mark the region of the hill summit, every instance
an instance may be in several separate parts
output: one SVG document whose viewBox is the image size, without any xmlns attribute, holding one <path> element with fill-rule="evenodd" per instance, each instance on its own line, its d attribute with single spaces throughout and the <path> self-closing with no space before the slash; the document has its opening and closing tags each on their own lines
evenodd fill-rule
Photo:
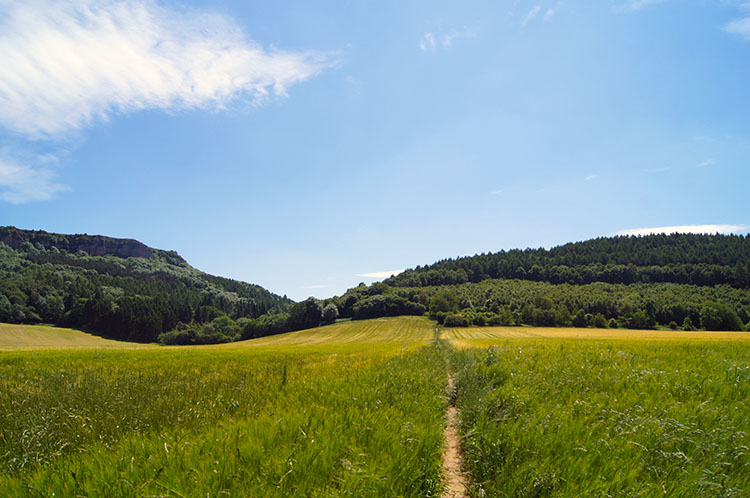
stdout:
<svg viewBox="0 0 750 498">
<path fill-rule="evenodd" d="M 47 323 L 85 329 L 119 339 L 143 342 L 155 341 L 160 334 L 174 329 L 181 324 L 205 323 L 222 316 L 230 318 L 255 318 L 270 312 L 283 312 L 292 304 L 291 300 L 274 294 L 259 286 L 207 274 L 192 267 L 176 252 L 152 248 L 136 240 L 84 234 L 73 235 L 24 230 L 13 227 L 0 227 L 0 321 L 14 323 Z"/>
</svg>

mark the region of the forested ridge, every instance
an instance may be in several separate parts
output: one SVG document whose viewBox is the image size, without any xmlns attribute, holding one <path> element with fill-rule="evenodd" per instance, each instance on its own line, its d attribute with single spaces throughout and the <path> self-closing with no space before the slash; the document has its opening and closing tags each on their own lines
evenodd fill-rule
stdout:
<svg viewBox="0 0 750 498">
<path fill-rule="evenodd" d="M 693 329 L 724 330 L 750 330 L 750 282 L 748 278 L 750 239 L 746 236 L 702 235 L 665 235 L 602 238 L 545 249 L 513 250 L 445 260 L 369 285 L 360 284 L 342 295 L 323 300 L 311 298 L 295 303 L 258 286 L 199 272 L 173 251 L 156 250 L 134 240 L 85 235 L 67 235 L 0 227 L 0 321 L 15 323 L 46 323 L 80 328 L 118 339 L 169 344 L 199 344 L 234 341 L 318 326 L 343 318 L 360 319 L 404 315 L 427 315 L 446 326 L 511 325 Z"/>
<path fill-rule="evenodd" d="M 663 282 L 711 286 L 725 284 L 740 288 L 750 287 L 750 236 L 732 235 L 661 234 L 645 236 L 624 236 L 600 238 L 567 244 L 549 249 L 516 249 L 440 261 L 434 264 L 408 270 L 384 281 L 390 286 L 409 287 L 459 284 L 490 279 L 515 279 L 559 283 L 582 284 L 597 282 L 620 284 Z"/>
<path fill-rule="evenodd" d="M 233 325 L 229 329 L 235 331 L 234 319 L 255 318 L 270 312 L 276 313 L 286 311 L 293 302 L 285 297 L 273 294 L 259 286 L 206 274 L 192 267 L 175 252 L 154 249 L 134 240 L 77 234 L 69 235 L 23 230 L 12 227 L 0 227 L 0 321 L 14 323 L 46 323 L 81 328 L 107 336 L 131 341 L 148 342 L 157 340 L 160 334 L 180 328 L 205 331 L 206 325 L 216 321 L 213 342 L 236 339 L 235 335 L 224 337 L 221 323 Z"/>
<path fill-rule="evenodd" d="M 337 305 L 340 316 L 356 319 L 403 314 L 427 314 L 446 326 L 523 325 L 550 326 L 652 328 L 734 330 L 750 329 L 750 236 L 673 234 L 601 238 L 568 244 L 550 249 L 514 250 L 443 260 L 431 265 L 415 268 L 370 286 L 362 284 L 331 300 Z"/>
</svg>

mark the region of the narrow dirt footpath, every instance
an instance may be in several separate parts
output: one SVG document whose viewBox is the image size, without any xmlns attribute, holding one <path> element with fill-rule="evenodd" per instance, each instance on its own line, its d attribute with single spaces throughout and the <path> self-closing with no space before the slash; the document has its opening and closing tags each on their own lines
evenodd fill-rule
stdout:
<svg viewBox="0 0 750 498">
<path fill-rule="evenodd" d="M 467 497 L 467 478 L 462 469 L 462 456 L 460 448 L 460 438 L 458 430 L 458 412 L 452 399 L 450 404 L 446 411 L 447 423 L 444 433 L 446 444 L 443 451 L 443 475 L 445 480 L 446 488 L 442 495 L 442 498 L 463 498 Z M 448 381 L 449 387 L 452 391 L 454 387 L 453 378 L 449 374 Z"/>
</svg>

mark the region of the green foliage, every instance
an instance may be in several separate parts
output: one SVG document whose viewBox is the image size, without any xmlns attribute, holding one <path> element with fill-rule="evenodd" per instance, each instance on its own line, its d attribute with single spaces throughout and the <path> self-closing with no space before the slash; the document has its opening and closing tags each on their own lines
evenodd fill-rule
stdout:
<svg viewBox="0 0 750 498">
<path fill-rule="evenodd" d="M 321 301 L 311 297 L 303 301 L 296 303 L 289 308 L 288 330 L 298 330 L 317 327 L 323 322 L 323 307 Z"/>
<path fill-rule="evenodd" d="M 429 302 L 429 310 L 431 314 L 435 314 L 439 312 L 450 313 L 458 310 L 458 300 L 456 294 L 447 290 L 438 290 L 431 298 Z"/>
<path fill-rule="evenodd" d="M 700 311 L 700 319 L 701 327 L 707 330 L 714 330 L 719 331 L 723 330 L 732 331 L 740 331 L 744 329 L 739 318 L 733 309 L 723 303 L 707 302 Z"/>
<path fill-rule="evenodd" d="M 440 261 L 434 264 L 409 270 L 385 280 L 387 284 L 397 287 L 418 287 L 475 283 L 488 279 L 513 279 L 549 282 L 555 284 L 566 283 L 576 285 L 600 282 L 619 284 L 666 282 L 707 286 L 726 284 L 741 288 L 750 288 L 750 273 L 747 263 L 750 259 L 750 237 L 734 235 L 673 234 L 602 238 L 567 244 L 547 250 L 543 249 L 510 250 Z"/>
<path fill-rule="evenodd" d="M 189 266 L 177 253 L 150 248 L 136 241 L 84 235 L 64 235 L 20 230 L 10 227 L 0 227 L 0 321 L 14 323 L 34 323 L 41 322 L 84 329 L 115 338 L 143 342 L 153 342 L 161 333 L 176 329 L 178 322 L 206 324 L 223 315 L 236 319 L 242 317 L 255 318 L 267 313 L 285 311 L 291 304 L 290 300 L 272 294 L 261 287 L 203 273 Z"/>
<path fill-rule="evenodd" d="M 467 317 L 458 322 L 478 325 L 484 324 L 592 327 L 622 327 L 651 329 L 658 325 L 666 326 L 672 321 L 682 324 L 688 317 L 693 324 L 700 324 L 700 313 L 706 302 L 721 303 L 727 322 L 721 326 L 723 330 L 736 330 L 747 314 L 746 310 L 750 302 L 750 291 L 724 285 L 714 287 L 659 283 L 630 285 L 598 283 L 582 285 L 555 284 L 517 280 L 494 279 L 472 284 L 413 288 L 380 286 L 380 294 L 368 296 L 364 286 L 352 289 L 341 297 L 331 300 L 344 305 L 338 309 L 358 309 L 357 316 L 366 318 L 411 313 L 396 307 L 385 307 L 384 303 L 393 302 L 400 298 L 411 303 L 430 303 L 430 316 L 442 324 L 449 312 Z M 422 310 L 418 307 L 415 314 Z"/>
<path fill-rule="evenodd" d="M 331 303 L 323 307 L 322 320 L 323 324 L 331 324 L 335 322 L 339 315 L 338 309 L 335 304 Z"/>
<path fill-rule="evenodd" d="M 575 316 L 573 319 L 573 325 L 576 327 L 582 328 L 587 327 L 587 322 L 585 310 L 581 309 L 575 314 Z"/>
<path fill-rule="evenodd" d="M 379 317 L 410 315 L 420 316 L 425 313 L 425 308 L 422 304 L 413 302 L 399 296 L 391 294 L 377 294 L 357 302 L 352 309 L 354 319 L 365 319 Z"/>
<path fill-rule="evenodd" d="M 632 314 L 627 324 L 627 327 L 633 329 L 646 329 L 651 328 L 650 321 L 645 311 L 640 310 Z"/>
<path fill-rule="evenodd" d="M 447 313 L 443 321 L 443 325 L 447 327 L 465 327 L 471 325 L 471 322 L 468 317 L 462 314 L 452 313 Z"/>
</svg>

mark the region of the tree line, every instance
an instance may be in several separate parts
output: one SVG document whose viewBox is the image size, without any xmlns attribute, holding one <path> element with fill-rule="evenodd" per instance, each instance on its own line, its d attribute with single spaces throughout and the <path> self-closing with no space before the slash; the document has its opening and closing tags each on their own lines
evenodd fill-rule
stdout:
<svg viewBox="0 0 750 498">
<path fill-rule="evenodd" d="M 647 283 L 673 283 L 709 286 L 725 284 L 740 288 L 750 288 L 750 236 L 733 235 L 663 234 L 661 235 L 611 237 L 567 244 L 549 249 L 510 250 L 440 261 L 434 264 L 411 269 L 384 281 L 391 286 L 412 287 L 476 283 L 486 279 L 513 279 L 577 285 L 599 282 L 618 284 Z"/>
<path fill-rule="evenodd" d="M 381 282 L 368 286 L 363 284 L 330 301 L 338 305 L 341 316 L 355 319 L 364 318 L 359 309 L 374 309 L 369 303 L 378 302 L 399 303 L 399 314 L 426 314 L 441 324 L 448 326 L 504 326 L 517 325 L 648 329 L 658 327 L 677 329 L 737 330 L 750 329 L 750 291 L 725 285 L 711 287 L 669 283 L 649 284 L 612 284 L 600 282 L 582 285 L 560 284 L 508 279 L 489 279 L 481 282 L 442 286 L 416 287 L 393 287 Z M 365 317 L 389 316 L 388 313 L 376 313 Z"/>
<path fill-rule="evenodd" d="M 205 344 L 248 339 L 328 324 L 342 318 L 355 320 L 398 315 L 426 315 L 446 326 L 514 325 L 691 329 L 730 330 L 750 329 L 750 287 L 747 267 L 750 239 L 741 236 L 667 235 L 604 238 L 547 249 L 514 250 L 440 261 L 370 285 L 361 284 L 341 295 L 324 300 L 310 298 L 297 303 L 255 285 L 206 274 L 188 265 L 176 252 L 140 247 L 137 242 L 111 238 L 101 245 L 95 236 L 82 236 L 67 242 L 64 235 L 33 231 L 24 241 L 25 230 L 11 229 L 4 235 L 13 246 L 0 242 L 0 321 L 14 323 L 45 323 L 80 328 L 111 337 L 132 341 L 171 344 Z M 150 255 L 146 257 L 121 257 L 134 251 Z M 92 257 L 81 246 L 104 254 Z"/>
</svg>

